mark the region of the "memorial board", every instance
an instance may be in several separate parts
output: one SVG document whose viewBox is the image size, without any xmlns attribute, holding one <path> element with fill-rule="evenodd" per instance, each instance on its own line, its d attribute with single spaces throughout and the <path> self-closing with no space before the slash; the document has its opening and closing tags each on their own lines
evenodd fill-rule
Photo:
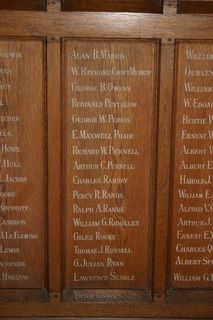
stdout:
<svg viewBox="0 0 213 320">
<path fill-rule="evenodd" d="M 158 45 L 158 41 L 98 40 L 83 40 L 66 39 L 64 43 L 64 69 L 65 81 L 64 85 L 65 99 L 64 124 L 64 159 L 65 249 L 65 288 L 89 288 L 150 289 L 152 270 L 153 238 L 153 219 L 155 163 L 154 158 L 156 142 L 156 123 L 157 107 L 156 86 Z"/>
<path fill-rule="evenodd" d="M 212 227 L 213 198 L 212 89 L 213 37 L 212 0 L 0 0 L 0 319 L 213 319 L 213 278 Z"/>
<path fill-rule="evenodd" d="M 0 284 L 0 289 L 21 289 L 44 288 L 46 284 L 45 266 L 46 216 L 46 167 L 45 150 L 46 146 L 45 139 L 45 90 L 44 81 L 45 77 L 44 68 L 44 44 L 42 40 L 26 40 L 0 39 L 0 164 Z"/>
<path fill-rule="evenodd" d="M 174 118 L 174 137 L 173 152 L 174 156 L 173 163 L 172 196 L 170 217 L 171 221 L 171 237 L 170 286 L 173 288 L 192 289 L 213 289 L 213 275 L 212 271 L 213 261 L 213 163 L 212 159 L 213 147 L 213 126 L 213 42 L 207 41 L 181 41 L 177 43 L 177 61 L 176 106 Z"/>
</svg>

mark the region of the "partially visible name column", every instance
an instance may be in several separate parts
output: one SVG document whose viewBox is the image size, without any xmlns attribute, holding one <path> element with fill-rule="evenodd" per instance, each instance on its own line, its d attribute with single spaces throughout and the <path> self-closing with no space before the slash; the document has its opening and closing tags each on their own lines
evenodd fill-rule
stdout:
<svg viewBox="0 0 213 320">
<path fill-rule="evenodd" d="M 45 173 L 45 120 L 44 103 L 45 99 L 44 82 L 44 50 L 42 41 L 36 41 L 0 40 L 0 47 L 0 170 L 0 288 L 43 288 L 45 284 L 45 276 L 44 272 L 45 262 L 45 186 L 46 182 Z"/>
<path fill-rule="evenodd" d="M 212 270 L 213 264 L 213 43 L 206 41 L 201 42 L 179 42 L 177 49 L 178 54 L 177 69 L 177 95 L 175 121 L 175 133 L 173 173 L 173 186 L 172 209 L 170 213 L 170 217 L 172 221 L 172 235 L 171 255 L 170 278 L 171 287 L 178 288 L 213 288 L 213 274 Z"/>
<path fill-rule="evenodd" d="M 152 207 L 154 166 L 153 162 L 155 145 L 154 141 L 155 117 L 157 111 L 155 85 L 157 70 L 156 62 L 157 50 L 156 42 L 148 41 L 85 41 L 72 40 L 65 42 L 66 104 L 65 122 L 66 126 L 65 150 L 66 154 L 65 178 L 66 231 L 66 288 L 149 288 L 151 264 L 151 245 L 153 212 Z"/>
</svg>

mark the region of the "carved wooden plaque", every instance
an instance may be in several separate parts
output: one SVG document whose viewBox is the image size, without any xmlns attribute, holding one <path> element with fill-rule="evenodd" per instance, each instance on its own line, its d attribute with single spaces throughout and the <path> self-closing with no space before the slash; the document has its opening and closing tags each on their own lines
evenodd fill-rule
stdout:
<svg viewBox="0 0 213 320">
<path fill-rule="evenodd" d="M 14 288 L 45 288 L 45 210 L 46 179 L 45 166 L 45 123 L 44 100 L 45 95 L 44 86 L 44 46 L 42 40 L 13 40 L 1 39 L 0 44 L 0 156 L 0 244 L 0 287 L 5 289 Z"/>
<path fill-rule="evenodd" d="M 189 42 L 178 42 L 177 47 L 177 73 L 176 96 L 176 109 L 174 117 L 175 129 L 173 151 L 174 155 L 173 164 L 173 188 L 171 214 L 171 236 L 172 240 L 171 247 L 170 286 L 174 288 L 213 288 L 213 173 L 213 102 L 213 43 L 208 41 Z"/>
<path fill-rule="evenodd" d="M 154 41 L 103 40 L 65 40 L 64 47 L 65 98 L 64 127 L 65 157 L 64 170 L 65 182 L 65 241 L 66 245 L 65 260 L 65 288 L 92 288 L 149 289 L 152 270 L 152 243 L 153 211 L 154 196 L 153 192 L 155 167 L 154 162 L 155 140 L 156 94 L 155 84 L 157 73 L 157 54 L 158 42 Z"/>
</svg>

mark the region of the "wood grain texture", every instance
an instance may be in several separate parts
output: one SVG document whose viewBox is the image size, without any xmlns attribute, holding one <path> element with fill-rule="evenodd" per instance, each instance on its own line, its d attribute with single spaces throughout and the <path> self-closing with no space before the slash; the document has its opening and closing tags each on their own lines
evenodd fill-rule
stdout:
<svg viewBox="0 0 213 320">
<path fill-rule="evenodd" d="M 80 319 L 85 320 L 125 320 L 128 318 L 114 318 L 110 317 L 106 318 L 84 318 L 86 317 Z M 127 319 L 132 320 L 157 320 L 160 318 L 134 318 L 130 317 Z M 47 317 L 39 317 L 39 320 L 59 320 L 59 318 L 51 317 L 45 318 Z M 13 320 L 38 320 L 38 318 L 34 318 L 35 317 L 31 318 L 13 318 Z M 60 320 L 75 320 L 77 319 L 73 317 L 69 317 L 63 318 L 65 317 L 60 317 Z M 163 320 L 168 320 L 168 318 L 164 318 L 164 317 L 160 319 Z M 187 320 L 190 318 L 181 318 L 181 319 L 182 320 Z M 199 320 L 201 319 L 196 318 L 193 318 L 193 320 Z M 180 319 L 174 318 L 171 319 L 174 320 L 180 320 Z"/>
<path fill-rule="evenodd" d="M 164 0 L 163 3 L 163 14 L 168 16 L 172 16 L 176 15 L 177 11 L 177 1 L 179 0 Z"/>
<path fill-rule="evenodd" d="M 161 240 L 158 243 L 158 250 L 156 250 L 155 263 L 155 299 L 160 300 L 164 299 L 166 294 L 166 268 L 168 240 L 167 236 L 166 227 L 168 225 L 169 207 L 169 203 L 168 194 L 170 189 L 170 185 L 168 177 L 170 173 L 170 161 L 171 157 L 170 150 L 172 129 L 171 127 L 173 96 L 173 89 L 171 85 L 174 80 L 174 43 L 163 43 L 161 49 L 161 77 L 160 82 L 161 84 L 159 89 L 160 98 L 158 132 L 158 176 L 156 214 L 156 238 Z"/>
<path fill-rule="evenodd" d="M 46 217 L 47 197 L 46 188 L 47 184 L 46 169 L 46 144 L 45 81 L 45 58 L 44 45 L 42 40 L 12 40 L 0 39 L 1 55 L 1 69 L 0 94 L 1 106 L 0 110 L 1 120 L 1 168 L 0 172 L 1 180 L 1 204 L 8 209 L 1 208 L 0 228 L 1 232 L 1 263 L 7 266 L 1 267 L 0 286 L 3 289 L 17 289 L 46 288 L 46 251 L 45 247 L 46 239 Z"/>
<path fill-rule="evenodd" d="M 46 10 L 46 0 L 6 0 L 1 0 L 0 5 L 0 10 L 19 10 L 36 11 L 42 11 Z"/>
<path fill-rule="evenodd" d="M 178 13 L 189 14 L 197 14 L 195 13 L 202 14 L 212 14 L 213 12 L 213 2 L 212 0 L 208 1 L 196 0 L 179 0 L 178 3 Z"/>
<path fill-rule="evenodd" d="M 139 303 L 86 303 L 25 303 L 1 304 L 1 317 L 14 317 L 14 315 L 19 315 L 19 317 L 69 317 L 75 314 L 75 319 L 78 317 L 113 317 L 125 317 L 149 318 L 160 319 L 159 318 L 173 319 L 175 313 L 175 317 L 179 319 L 185 318 L 190 319 L 212 319 L 213 309 L 212 303 L 195 303 L 191 302 L 179 303 L 174 302 L 164 303 L 145 303 L 147 302 Z"/>
<path fill-rule="evenodd" d="M 53 61 L 60 61 L 60 42 L 49 39 L 47 46 L 47 64 L 48 92 L 48 134 L 48 189 L 49 194 L 48 199 L 48 209 L 49 215 L 48 219 L 49 225 L 49 263 L 48 261 L 49 269 L 49 298 L 54 301 L 60 300 L 61 288 L 61 233 L 61 191 L 60 193 L 61 175 L 60 139 L 61 127 L 59 119 L 60 119 L 60 64 L 58 63 L 53 63 Z"/>
<path fill-rule="evenodd" d="M 63 153 L 65 157 L 65 198 L 66 218 L 65 222 L 66 246 L 66 288 L 104 288 L 149 289 L 150 283 L 152 236 L 153 205 L 154 171 L 155 165 L 153 161 L 155 149 L 156 90 L 157 72 L 157 44 L 152 41 L 144 41 L 69 40 L 65 41 L 65 95 L 66 99 L 65 124 L 65 147 Z M 77 253 L 81 251 L 90 250 L 90 254 Z M 134 243 L 136 235 L 138 244 Z M 130 60 L 134 53 L 134 61 Z M 100 280 L 94 281 L 93 276 Z M 133 263 L 138 258 L 138 264 Z M 137 126 L 142 128 L 136 131 Z M 91 78 L 90 71 L 94 73 Z M 91 86 L 93 91 L 88 90 Z"/>
<path fill-rule="evenodd" d="M 120 0 L 116 1 L 110 0 L 91 0 L 87 1 L 83 0 L 62 0 L 62 11 L 92 11 L 96 12 L 100 11 L 104 12 L 108 11 L 109 12 L 136 12 L 157 13 L 162 13 L 162 0 Z"/>
<path fill-rule="evenodd" d="M 49 229 L 44 247 L 48 247 L 49 265 L 46 264 L 49 274 L 49 300 L 45 299 L 47 291 L 38 289 L 2 289 L 0 295 L 0 319 L 8 319 L 34 319 L 55 319 L 76 319 L 80 317 L 100 319 L 106 318 L 159 319 L 213 319 L 212 290 L 197 289 L 190 290 L 183 288 L 165 291 L 170 286 L 166 280 L 167 271 L 166 267 L 167 257 L 167 247 L 171 241 L 171 234 L 166 234 L 172 225 L 168 220 L 172 213 L 168 208 L 170 181 L 170 154 L 171 150 L 170 135 L 175 129 L 171 119 L 171 114 L 174 108 L 172 102 L 172 92 L 176 85 L 173 80 L 174 75 L 173 68 L 174 61 L 173 52 L 175 39 L 207 40 L 212 39 L 213 29 L 213 20 L 211 15 L 189 14 L 176 14 L 176 0 L 166 0 L 164 14 L 116 12 L 60 12 L 60 4 L 58 0 L 51 2 L 48 6 L 48 12 L 17 11 L 7 10 L 1 11 L 0 26 L 0 35 L 7 38 L 18 37 L 39 38 L 47 37 L 48 42 L 46 55 L 48 59 L 46 77 L 48 112 L 48 170 L 49 184 L 41 187 L 41 192 L 48 192 L 48 223 Z M 64 232 L 64 213 L 60 196 L 64 191 L 61 182 L 62 173 L 60 172 L 65 163 L 60 159 L 61 140 L 60 131 L 64 94 L 61 90 L 59 76 L 63 77 L 64 71 L 61 67 L 60 38 L 86 38 L 92 40 L 102 39 L 104 41 L 140 41 L 156 39 L 161 39 L 160 76 L 159 90 L 160 94 L 159 122 L 157 164 L 157 188 L 156 209 L 157 213 L 153 260 L 153 276 L 154 281 L 151 285 L 153 296 L 146 290 L 135 290 L 103 289 L 70 289 L 67 295 L 63 297 L 66 301 L 60 302 L 61 292 L 64 285 L 60 269 L 64 270 L 64 257 L 61 250 L 66 250 L 61 243 L 61 236 Z M 30 71 L 41 68 L 37 61 L 37 68 L 28 65 Z M 37 119 L 42 115 L 32 112 L 33 119 Z M 45 122 L 38 131 L 46 130 Z M 41 77 L 36 77 L 35 89 Z M 38 101 L 38 97 L 32 95 L 31 99 Z M 8 1 L 3 0 L 0 2 L 8 5 Z M 36 55 L 37 49 L 31 55 Z M 28 123 L 33 123 L 31 118 Z M 24 70 L 23 75 L 27 76 Z M 29 80 L 29 89 L 31 85 Z"/>
<path fill-rule="evenodd" d="M 3 36 L 17 36 L 21 34 L 23 36 L 28 36 L 61 37 L 83 37 L 126 38 L 138 38 L 179 39 L 211 39 L 213 31 L 213 17 L 189 15 L 176 15 L 168 16 L 151 14 L 121 13 L 70 13 L 66 12 L 60 13 L 16 12 L 5 12 L 1 14 L 0 25 L 0 35 Z M 14 28 L 15 24 L 19 28 Z"/>
<path fill-rule="evenodd" d="M 171 222 L 170 235 L 171 239 L 169 288 L 182 289 L 213 289 L 212 278 L 213 250 L 212 243 L 213 227 L 212 214 L 213 210 L 212 193 L 212 169 L 211 165 L 212 161 L 212 118 L 212 96 L 213 90 L 212 86 L 213 66 L 213 41 L 200 41 L 195 42 L 191 41 L 186 42 L 178 42 L 177 47 L 176 61 L 177 65 L 176 100 L 176 109 L 174 115 L 173 150 L 171 209 L 170 224 Z M 202 299 L 202 295 L 200 291 L 200 299 Z"/>
<path fill-rule="evenodd" d="M 140 290 L 112 289 L 114 290 L 108 289 L 83 289 L 68 289 L 64 290 L 63 294 L 63 298 L 62 298 L 64 302 L 74 303 L 78 303 L 82 302 L 87 303 L 135 303 L 152 301 L 152 294 L 150 290 Z"/>
</svg>

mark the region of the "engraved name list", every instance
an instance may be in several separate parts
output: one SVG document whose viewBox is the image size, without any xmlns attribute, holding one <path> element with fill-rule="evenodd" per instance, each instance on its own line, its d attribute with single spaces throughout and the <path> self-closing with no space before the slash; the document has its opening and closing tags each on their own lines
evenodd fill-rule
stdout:
<svg viewBox="0 0 213 320">
<path fill-rule="evenodd" d="M 170 279 L 172 287 L 179 288 L 212 288 L 213 282 L 213 275 L 212 271 L 213 261 L 213 162 L 212 158 L 213 152 L 213 50 L 213 44 L 207 41 L 205 42 L 191 42 L 187 43 L 183 42 L 178 43 L 177 90 L 177 96 L 175 122 L 175 134 L 173 174 L 172 225 L 172 234 Z"/>
<path fill-rule="evenodd" d="M 150 199 L 152 195 L 153 180 L 154 122 L 156 111 L 156 96 L 154 82 L 156 75 L 156 42 L 150 41 L 139 42 L 135 41 L 67 40 L 64 45 L 65 59 L 65 90 L 66 94 L 65 109 L 65 175 L 66 247 L 66 288 L 147 288 L 149 284 L 149 272 L 150 254 L 148 240 L 152 224 L 152 209 L 150 205 Z"/>
<path fill-rule="evenodd" d="M 5 289 L 14 288 L 43 288 L 45 281 L 44 277 L 45 249 L 44 241 L 45 215 L 45 205 L 44 136 L 43 95 L 43 45 L 41 41 L 0 40 L 0 47 L 0 170 L 0 287 Z"/>
</svg>

